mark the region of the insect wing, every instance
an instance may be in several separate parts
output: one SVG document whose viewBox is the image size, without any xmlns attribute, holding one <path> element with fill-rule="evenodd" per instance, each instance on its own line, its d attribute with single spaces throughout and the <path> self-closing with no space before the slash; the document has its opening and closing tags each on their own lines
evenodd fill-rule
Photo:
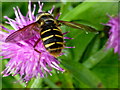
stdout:
<svg viewBox="0 0 120 90">
<path fill-rule="evenodd" d="M 35 29 L 39 28 L 37 27 L 37 23 L 33 23 L 29 25 L 24 27 L 25 28 L 19 29 L 21 30 L 16 31 L 11 34 L 6 38 L 5 42 L 8 42 L 15 43 L 21 40 L 25 40 L 29 39 L 34 36 L 35 36 Z"/>
<path fill-rule="evenodd" d="M 84 30 L 92 32 L 99 32 L 97 30 L 89 26 L 88 26 L 81 24 L 76 23 L 67 21 L 58 20 L 58 22 L 71 27 Z"/>
</svg>

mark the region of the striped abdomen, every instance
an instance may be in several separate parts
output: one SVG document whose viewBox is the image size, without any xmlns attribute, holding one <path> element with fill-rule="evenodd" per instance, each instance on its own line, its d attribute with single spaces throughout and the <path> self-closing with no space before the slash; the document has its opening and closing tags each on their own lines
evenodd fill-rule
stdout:
<svg viewBox="0 0 120 90">
<path fill-rule="evenodd" d="M 57 28 L 59 27 L 53 26 L 45 26 L 47 27 L 43 27 L 43 29 L 41 31 L 41 36 L 43 43 L 45 47 L 49 52 L 49 53 L 55 57 L 58 57 L 60 54 L 62 49 L 64 48 L 63 37 L 61 30 L 62 29 Z"/>
</svg>

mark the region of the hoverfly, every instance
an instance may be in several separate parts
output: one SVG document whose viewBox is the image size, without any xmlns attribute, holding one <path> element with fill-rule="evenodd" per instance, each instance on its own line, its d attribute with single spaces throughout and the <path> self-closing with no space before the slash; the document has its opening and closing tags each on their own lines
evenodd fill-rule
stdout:
<svg viewBox="0 0 120 90">
<path fill-rule="evenodd" d="M 39 13 L 36 19 L 36 22 L 33 23 L 24 27 L 24 28 L 19 29 L 21 30 L 16 31 L 11 34 L 6 38 L 5 42 L 16 42 L 20 40 L 24 40 L 28 39 L 33 36 L 35 35 L 34 31 L 40 34 L 41 37 L 36 41 L 33 47 L 34 47 L 34 50 L 40 53 L 39 51 L 35 49 L 36 46 L 39 42 L 41 39 L 43 42 L 43 44 L 45 48 L 52 56 L 57 57 L 59 56 L 63 48 L 65 47 L 63 37 L 62 30 L 60 29 L 60 25 L 63 24 L 74 28 L 86 30 L 94 32 L 96 32 L 96 30 L 94 28 L 80 24 L 75 23 L 66 21 L 58 20 L 55 19 L 50 13 L 46 12 L 43 12 Z"/>
</svg>

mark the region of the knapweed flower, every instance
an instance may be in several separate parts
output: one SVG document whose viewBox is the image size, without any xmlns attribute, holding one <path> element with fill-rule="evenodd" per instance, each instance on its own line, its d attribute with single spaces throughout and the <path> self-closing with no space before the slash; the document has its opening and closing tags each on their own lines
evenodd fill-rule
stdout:
<svg viewBox="0 0 120 90">
<path fill-rule="evenodd" d="M 41 37 L 40 36 L 37 32 L 36 34 L 37 35 L 33 37 L 28 40 L 23 40 L 19 41 L 16 43 L 6 43 L 5 40 L 7 37 L 7 36 L 16 31 L 36 21 L 35 11 L 36 9 L 36 5 L 34 5 L 33 11 L 31 8 L 31 2 L 29 2 L 28 8 L 28 12 L 26 16 L 24 16 L 22 15 L 20 10 L 19 7 L 13 8 L 16 16 L 15 20 L 11 19 L 6 16 L 3 17 L 9 21 L 5 23 L 12 25 L 11 26 L 15 29 L 14 30 L 10 30 L 6 28 L 3 26 L 0 27 L 10 33 L 7 33 L 0 31 L 0 47 L 1 51 L 0 56 L 3 56 L 3 59 L 10 59 L 7 65 L 6 64 L 6 69 L 2 72 L 3 76 L 7 76 L 11 75 L 14 76 L 17 74 L 19 74 L 21 79 L 27 83 L 32 77 L 44 77 L 48 74 L 52 75 L 51 70 L 52 72 L 53 68 L 59 71 L 64 72 L 64 68 L 63 70 L 59 65 L 60 63 L 56 58 L 49 54 L 49 53 L 45 48 L 43 44 L 42 40 L 39 42 L 35 48 L 41 53 L 36 52 L 33 47 L 34 44 L 36 40 L 37 40 Z M 42 12 L 43 2 L 41 5 L 38 1 L 39 7 L 38 13 Z M 49 11 L 48 11 L 51 15 L 54 8 L 54 7 Z M 70 39 L 72 38 L 64 37 L 64 39 Z M 68 32 L 64 33 L 63 34 L 63 35 L 67 33 Z M 62 52 L 61 56 L 63 54 Z M 58 18 L 57 16 L 56 19 Z M 68 48 L 70 47 L 65 47 Z M 71 46 L 70 48 L 72 48 Z"/>
<path fill-rule="evenodd" d="M 114 48 L 114 53 L 119 53 L 120 54 L 119 48 L 120 42 L 119 37 L 120 39 L 120 29 L 118 25 L 119 21 L 119 17 L 113 17 L 109 16 L 110 19 L 107 24 L 103 24 L 109 26 L 110 26 L 109 34 L 109 38 L 106 44 L 107 45 L 107 49 L 112 48 Z"/>
</svg>

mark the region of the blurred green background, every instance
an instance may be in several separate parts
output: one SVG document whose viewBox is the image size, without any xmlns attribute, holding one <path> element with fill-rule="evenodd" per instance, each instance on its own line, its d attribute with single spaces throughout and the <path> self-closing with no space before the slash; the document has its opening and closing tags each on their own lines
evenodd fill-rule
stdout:
<svg viewBox="0 0 120 90">
<path fill-rule="evenodd" d="M 59 72 L 59 73 L 55 70 L 53 71 L 53 75 L 45 78 L 41 78 L 37 79 L 33 78 L 32 79 L 28 84 L 27 87 L 23 86 L 26 84 L 22 83 L 18 83 L 20 82 L 14 83 L 19 79 L 19 75 L 12 77 L 13 76 L 3 77 L 2 80 L 2 88 L 73 88 L 118 88 L 118 54 L 114 54 L 113 48 L 107 51 L 105 51 L 105 44 L 108 39 L 108 35 L 104 33 L 104 31 L 108 32 L 108 27 L 104 27 L 101 23 L 107 23 L 109 19 L 106 14 L 108 14 L 112 16 L 117 16 L 118 12 L 118 2 L 44 2 L 44 5 L 43 10 L 46 11 L 51 9 L 54 4 L 56 8 L 55 7 L 54 13 L 55 15 L 60 12 L 62 13 L 59 19 L 61 20 L 68 21 L 72 21 L 83 24 L 91 26 L 97 29 L 98 30 L 102 31 L 102 33 L 98 34 L 87 32 L 80 30 L 68 27 L 63 25 L 61 28 L 62 28 L 63 32 L 69 31 L 71 32 L 64 36 L 67 36 L 75 39 L 70 40 L 66 40 L 66 45 L 69 46 L 74 46 L 77 48 L 66 49 L 62 52 L 65 52 L 66 54 L 58 58 L 61 63 L 61 67 L 67 70 L 63 73 Z M 15 17 L 13 7 L 18 6 L 23 14 L 24 15 L 26 15 L 28 8 L 28 3 L 26 2 L 2 2 L 2 21 L 3 25 L 11 29 L 13 28 L 3 22 L 7 21 L 3 18 L 3 16 L 7 16 L 14 19 Z M 4 70 L 5 66 L 5 64 L 9 61 L 7 60 L 2 60 L 2 70 Z M 31 4 L 33 5 L 34 4 L 39 4 L 35 2 Z"/>
</svg>

